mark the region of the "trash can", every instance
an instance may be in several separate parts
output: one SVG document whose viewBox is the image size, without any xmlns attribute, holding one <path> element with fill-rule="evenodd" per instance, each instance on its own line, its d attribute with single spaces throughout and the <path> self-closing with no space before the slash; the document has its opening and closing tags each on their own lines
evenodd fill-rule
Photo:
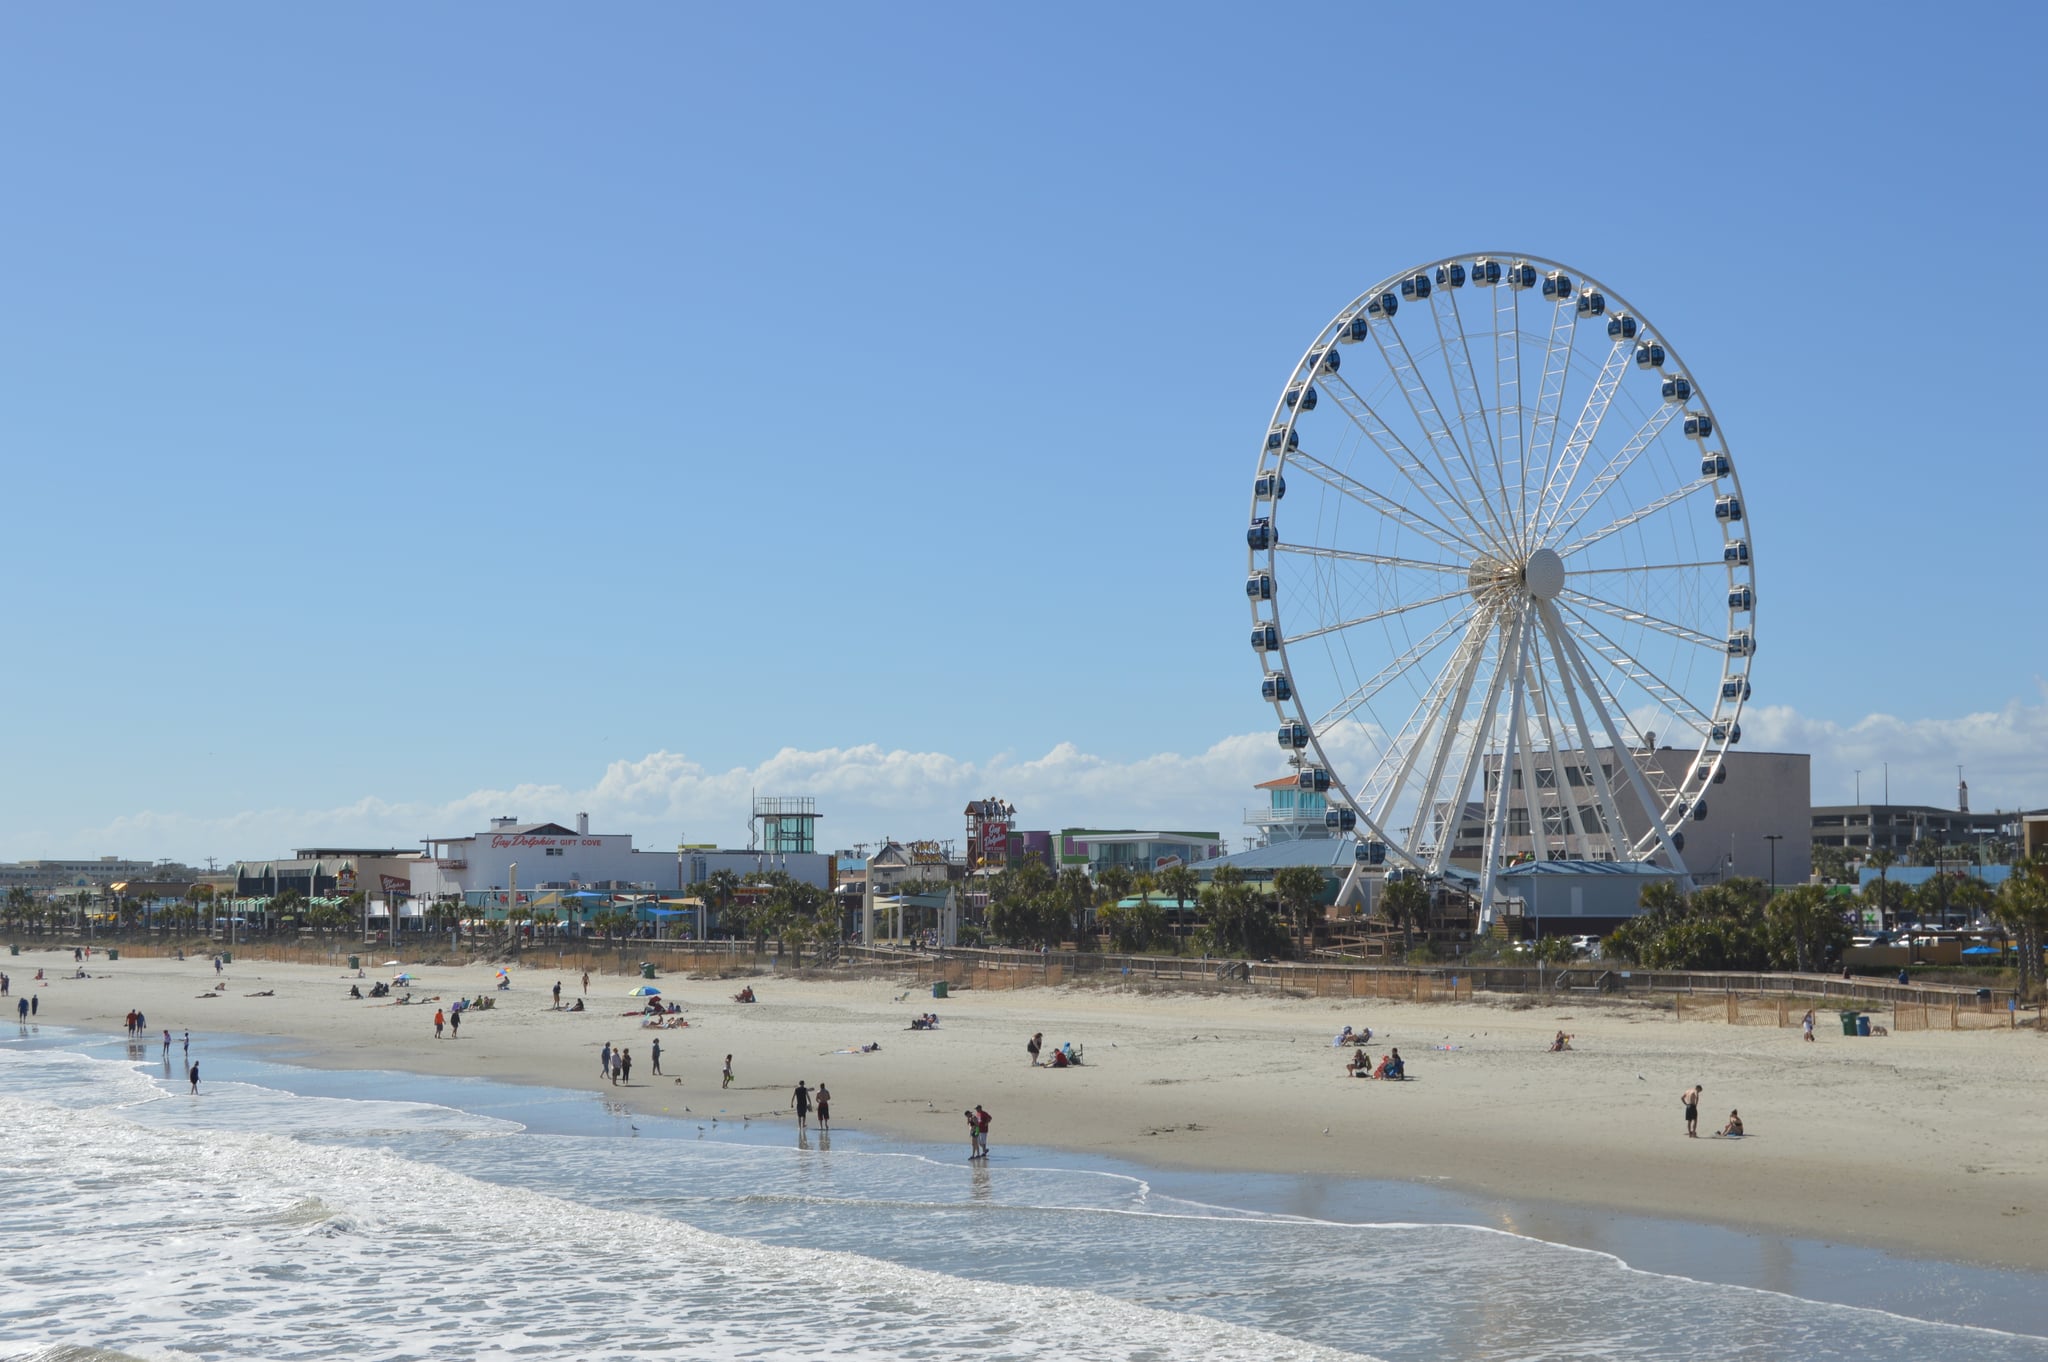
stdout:
<svg viewBox="0 0 2048 1362">
<path fill-rule="evenodd" d="M 109 948 L 107 951 L 107 957 L 110 962 L 119 960 L 120 953 L 118 948 Z"/>
<path fill-rule="evenodd" d="M 642 979 L 653 980 L 656 976 L 656 972 L 655 965 L 650 962 L 642 962 L 640 965 L 640 971 Z"/>
<path fill-rule="evenodd" d="M 223 950 L 220 954 L 221 960 L 223 964 L 231 964 L 233 960 L 232 952 Z"/>
<path fill-rule="evenodd" d="M 948 997 L 948 983 L 944 981 L 937 981 L 932 984 L 932 996 L 936 999 L 943 999 Z"/>
<path fill-rule="evenodd" d="M 15 944 L 9 944 L 9 952 L 10 956 L 19 956 L 19 947 Z"/>
<path fill-rule="evenodd" d="M 1839 1013 L 1842 1031 L 1845 1036 L 1854 1036 L 1858 1035 L 1857 1024 L 1857 1013 L 1853 1011 L 1843 1011 Z"/>
<path fill-rule="evenodd" d="M 351 970 L 357 970 L 361 969 L 359 956 L 353 955 L 348 957 L 348 968 Z"/>
<path fill-rule="evenodd" d="M 1858 1014 L 1856 1028 L 1856 1034 L 1867 1038 L 1871 1033 L 1871 1022 L 1868 1014 Z"/>
</svg>

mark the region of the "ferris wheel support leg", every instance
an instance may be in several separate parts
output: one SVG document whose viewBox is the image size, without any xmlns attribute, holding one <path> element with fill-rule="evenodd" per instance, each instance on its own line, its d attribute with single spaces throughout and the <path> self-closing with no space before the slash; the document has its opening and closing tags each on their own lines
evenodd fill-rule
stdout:
<svg viewBox="0 0 2048 1362">
<path fill-rule="evenodd" d="M 1629 755 L 1612 718 L 1594 695 L 1593 706 L 1616 755 L 1616 764 L 1622 768 L 1646 814 L 1653 822 L 1656 835 L 1674 870 L 1678 872 L 1684 893 L 1690 894 L 1694 887 L 1689 871 L 1659 813 L 1659 807 L 1640 770 Z M 1574 640 L 1567 636 L 1549 602 L 1541 602 L 1538 607 L 1557 640 L 1561 642 L 1569 654 L 1568 665 L 1580 672 L 1580 680 L 1591 692 L 1593 684 L 1592 674 Z"/>
<path fill-rule="evenodd" d="M 1364 905 L 1367 897 L 1366 888 L 1366 880 L 1361 866 L 1355 863 L 1348 872 L 1332 906 L 1341 910 L 1356 902 Z"/>
<path fill-rule="evenodd" d="M 1490 930 L 1493 922 L 1497 875 L 1505 841 L 1517 736 L 1522 726 L 1524 693 L 1520 678 L 1529 627 L 1527 613 L 1513 625 L 1512 641 L 1505 644 L 1500 675 L 1510 678 L 1510 703 L 1504 735 L 1502 758 L 1496 780 L 1494 805 L 1485 845 L 1479 910 L 1481 931 Z"/>
</svg>

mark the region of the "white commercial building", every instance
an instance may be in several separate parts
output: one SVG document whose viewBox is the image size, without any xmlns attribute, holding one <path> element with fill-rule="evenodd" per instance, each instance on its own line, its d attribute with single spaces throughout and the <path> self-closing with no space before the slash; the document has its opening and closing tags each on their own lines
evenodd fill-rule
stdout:
<svg viewBox="0 0 2048 1362">
<path fill-rule="evenodd" d="M 412 871 L 411 893 L 418 899 L 507 892 L 516 887 L 522 893 L 554 890 L 649 891 L 674 894 L 723 870 L 742 876 L 761 871 L 780 871 L 825 890 L 832 884 L 832 856 L 814 853 L 719 850 L 646 851 L 634 849 L 632 835 L 590 833 L 587 815 L 578 815 L 574 830 L 553 822 L 526 824 L 510 817 L 494 819 L 488 831 L 462 836 L 427 839 L 427 855 Z"/>
</svg>

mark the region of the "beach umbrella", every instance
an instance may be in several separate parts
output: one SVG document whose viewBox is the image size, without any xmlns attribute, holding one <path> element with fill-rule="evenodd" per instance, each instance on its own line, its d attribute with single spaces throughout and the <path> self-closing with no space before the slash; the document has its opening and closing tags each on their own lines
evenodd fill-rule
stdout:
<svg viewBox="0 0 2048 1362">
<path fill-rule="evenodd" d="M 403 963 L 396 959 L 383 962 L 384 966 L 391 967 L 399 966 Z"/>
<path fill-rule="evenodd" d="M 408 983 L 413 981 L 415 976 L 403 971 L 393 977 L 392 983 Z"/>
<path fill-rule="evenodd" d="M 643 985 L 632 990 L 629 996 L 638 997 L 651 997 L 660 996 L 662 990 L 652 985 Z"/>
</svg>

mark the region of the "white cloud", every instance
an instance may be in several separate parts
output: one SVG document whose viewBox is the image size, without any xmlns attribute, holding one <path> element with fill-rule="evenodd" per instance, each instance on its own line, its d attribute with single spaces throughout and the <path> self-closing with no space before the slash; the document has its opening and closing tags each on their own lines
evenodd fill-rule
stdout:
<svg viewBox="0 0 2048 1362">
<path fill-rule="evenodd" d="M 961 837 L 965 801 L 994 794 L 1017 804 L 1023 827 L 1118 826 L 1211 830 L 1233 840 L 1242 834 L 1242 809 L 1259 800 L 1252 786 L 1286 769 L 1269 730 L 1229 737 L 1193 754 L 1161 753 L 1120 762 L 1066 741 L 1032 758 L 1004 752 L 983 760 L 866 745 L 815 750 L 782 749 L 757 765 L 714 772 L 682 753 L 660 752 L 610 763 L 590 784 L 540 783 L 473 792 L 439 804 L 368 797 L 335 809 L 269 808 L 218 815 L 146 811 L 78 832 L 68 845 L 26 854 L 92 854 L 111 845 L 148 855 L 264 857 L 311 845 L 417 845 L 421 838 L 476 832 L 493 816 L 566 820 L 587 811 L 597 831 L 633 833 L 643 847 L 668 847 L 677 837 L 742 846 L 751 795 L 815 795 L 822 816 L 821 841 L 833 848 L 883 837 Z M 1865 799 L 1881 799 L 1884 762 L 1888 762 L 1893 800 L 1948 805 L 1953 801 L 1956 763 L 1964 764 L 1975 809 L 2048 805 L 2048 687 L 2037 682 L 2037 696 L 1982 715 L 1914 720 L 1875 714 L 1846 726 L 1781 707 L 1752 708 L 1744 714 L 1745 748 L 1811 752 L 1816 802 L 1848 802 L 1858 766 Z M 1371 762 L 1370 737 L 1356 731 L 1332 755 L 1351 779 L 1361 779 Z"/>
<path fill-rule="evenodd" d="M 1971 807 L 1976 810 L 2048 807 L 2048 684 L 2036 677 L 2033 698 L 2016 697 L 1999 710 L 1946 718 L 1908 719 L 1877 713 L 1846 726 L 1781 707 L 1755 707 L 1744 711 L 1744 747 L 1813 754 L 1812 796 L 1815 803 L 1850 803 L 1855 797 L 1859 768 L 1862 800 L 1875 803 L 1884 799 L 1887 763 L 1891 801 L 1954 807 L 1958 764 L 1971 788 Z"/>
</svg>

